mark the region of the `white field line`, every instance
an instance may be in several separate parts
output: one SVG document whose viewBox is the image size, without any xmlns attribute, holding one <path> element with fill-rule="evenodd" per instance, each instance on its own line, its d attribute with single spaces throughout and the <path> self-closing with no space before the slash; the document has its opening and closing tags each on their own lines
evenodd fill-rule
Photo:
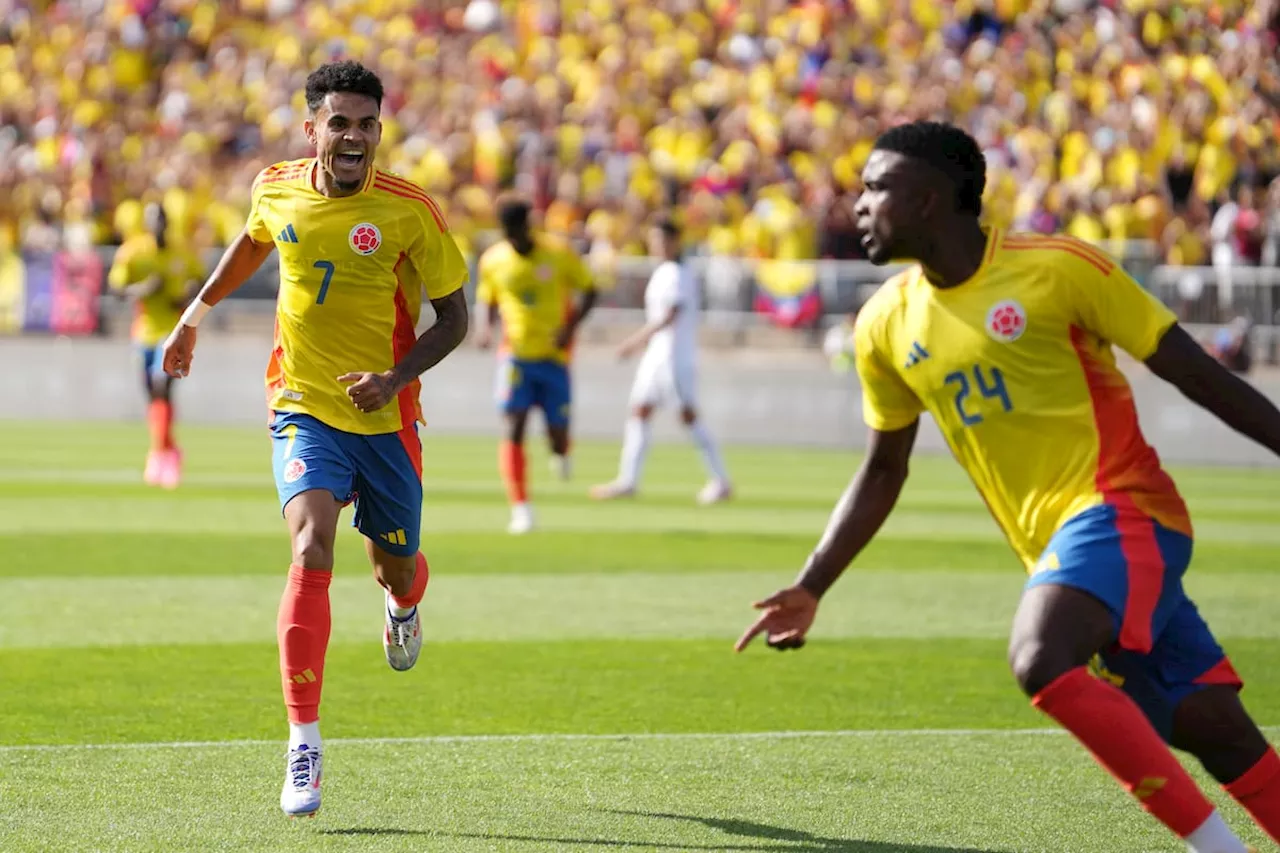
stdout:
<svg viewBox="0 0 1280 853">
<path fill-rule="evenodd" d="M 738 732 L 647 733 L 615 734 L 549 733 L 404 737 L 326 738 L 325 745 L 400 745 L 579 742 L 676 741 L 705 740 L 746 741 L 814 738 L 831 739 L 851 738 L 866 739 L 893 738 L 942 738 L 1061 736 L 1067 731 L 1057 728 L 1023 728 L 1017 729 L 979 728 L 955 729 L 924 728 L 920 729 L 888 729 Z M 131 743 L 0 745 L 0 753 L 35 752 L 57 752 L 75 750 L 150 750 L 173 749 L 218 749 L 280 746 L 284 740 L 244 740 Z M 1268 734 L 1280 734 L 1280 726 L 1266 726 L 1261 729 Z"/>
</svg>

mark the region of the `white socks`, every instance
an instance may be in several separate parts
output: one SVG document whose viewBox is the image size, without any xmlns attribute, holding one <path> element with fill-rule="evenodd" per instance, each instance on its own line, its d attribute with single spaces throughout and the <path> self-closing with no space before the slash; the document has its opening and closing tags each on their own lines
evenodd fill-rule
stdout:
<svg viewBox="0 0 1280 853">
<path fill-rule="evenodd" d="M 628 487 L 635 488 L 639 482 L 650 440 L 650 427 L 648 421 L 632 416 L 625 422 L 624 439 L 618 482 Z M 716 443 L 701 421 L 695 421 L 689 428 L 690 436 L 699 450 L 707 470 L 716 481 L 728 484 L 728 476 Z"/>
<path fill-rule="evenodd" d="M 708 471 L 714 479 L 721 483 L 728 483 L 728 476 L 721 456 L 714 440 L 700 419 L 689 426 L 691 437 L 699 449 L 704 463 Z"/>
<path fill-rule="evenodd" d="M 1227 826 L 1216 809 L 1205 822 L 1185 839 L 1189 853 L 1249 853 L 1249 850 L 1243 843 Z"/>
<path fill-rule="evenodd" d="M 553 453 L 551 463 L 552 470 L 559 479 L 563 481 L 567 481 L 571 479 L 572 473 L 572 466 L 571 457 L 567 454 L 562 455 Z"/>
<path fill-rule="evenodd" d="M 618 480 L 620 484 L 633 488 L 638 485 L 649 443 L 650 427 L 646 420 L 633 416 L 628 418 L 624 431 L 624 442 Z"/>
<path fill-rule="evenodd" d="M 289 750 L 295 750 L 305 745 L 308 749 L 320 750 L 322 745 L 318 721 L 301 724 L 289 722 Z"/>
</svg>

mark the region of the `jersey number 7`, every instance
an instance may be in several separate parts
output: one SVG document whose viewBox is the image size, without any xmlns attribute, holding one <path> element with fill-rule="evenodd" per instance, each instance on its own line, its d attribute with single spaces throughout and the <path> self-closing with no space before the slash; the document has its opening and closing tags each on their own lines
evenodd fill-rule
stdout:
<svg viewBox="0 0 1280 853">
<path fill-rule="evenodd" d="M 957 412 L 965 426 L 972 426 L 984 420 L 983 415 L 966 411 L 966 403 L 975 384 L 983 399 L 1000 399 L 1004 412 L 1010 412 L 1013 407 L 1001 371 L 993 367 L 988 371 L 990 378 L 985 377 L 982 366 L 975 364 L 971 370 L 975 382 L 970 384 L 969 371 L 956 371 L 946 376 L 944 381 L 947 386 L 958 385 L 954 400 Z"/>
<path fill-rule="evenodd" d="M 325 260 L 317 260 L 313 266 L 324 271 L 324 275 L 317 299 L 316 304 L 323 304 L 336 267 L 331 261 Z"/>
</svg>

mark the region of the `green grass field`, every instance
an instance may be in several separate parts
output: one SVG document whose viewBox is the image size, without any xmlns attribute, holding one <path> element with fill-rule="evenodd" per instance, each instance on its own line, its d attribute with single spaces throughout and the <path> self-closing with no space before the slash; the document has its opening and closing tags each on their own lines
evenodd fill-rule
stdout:
<svg viewBox="0 0 1280 853">
<path fill-rule="evenodd" d="M 285 733 L 273 626 L 290 551 L 271 482 L 266 431 L 183 428 L 189 480 L 172 495 L 140 485 L 143 427 L 2 424 L 0 428 L 0 851 L 529 851 L 738 851 L 898 853 L 1129 853 L 1182 850 L 1083 753 L 1028 706 L 1005 669 L 1005 636 L 1024 578 L 965 477 L 949 459 L 921 459 L 889 528 L 828 598 L 809 646 L 800 653 L 731 652 L 732 641 L 753 616 L 748 604 L 793 578 L 857 460 L 851 454 L 744 449 L 727 453 L 741 494 L 733 504 L 701 509 L 692 501 L 702 474 L 691 449 L 659 446 L 650 458 L 645 495 L 635 502 L 595 506 L 584 497 L 588 485 L 613 475 L 616 447 L 583 443 L 573 485 L 553 483 L 539 452 L 531 468 L 540 530 L 529 538 L 509 538 L 493 439 L 426 436 L 424 546 L 434 572 L 424 609 L 428 644 L 414 672 L 393 673 L 380 650 L 381 598 L 354 530 L 340 534 L 322 722 L 327 744 L 324 810 L 315 820 L 290 822 L 278 810 Z M 1244 699 L 1262 723 L 1280 727 L 1280 500 L 1274 471 L 1176 470 L 1196 517 L 1200 545 L 1188 585 L 1249 684 Z M 1254 844 L 1263 843 L 1241 810 L 1227 803 L 1226 818 Z"/>
</svg>

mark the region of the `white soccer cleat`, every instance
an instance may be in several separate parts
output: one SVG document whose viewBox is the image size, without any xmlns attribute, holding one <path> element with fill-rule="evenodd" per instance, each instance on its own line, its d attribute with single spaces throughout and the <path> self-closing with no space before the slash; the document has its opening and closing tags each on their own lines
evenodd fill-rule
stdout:
<svg viewBox="0 0 1280 853">
<path fill-rule="evenodd" d="M 412 615 L 405 619 L 398 619 L 390 613 L 390 593 L 388 593 L 383 640 L 384 651 L 388 663 L 395 671 L 407 671 L 415 665 L 419 657 L 423 641 L 419 608 L 415 607 Z"/>
<path fill-rule="evenodd" d="M 527 503 L 513 505 L 511 517 L 507 530 L 509 534 L 520 535 L 529 533 L 534 527 L 533 512 Z"/>
<path fill-rule="evenodd" d="M 164 451 L 153 451 L 148 452 L 144 472 L 144 483 L 148 485 L 157 486 L 161 484 L 162 470 L 164 468 L 165 460 Z"/>
<path fill-rule="evenodd" d="M 550 469 L 552 474 L 562 481 L 569 481 L 572 476 L 572 464 L 571 457 L 567 455 L 557 455 L 553 454 L 550 460 Z"/>
<path fill-rule="evenodd" d="M 595 500 L 609 500 L 634 497 L 636 493 L 635 487 L 621 482 L 612 482 L 592 487 L 589 493 L 590 497 Z"/>
<path fill-rule="evenodd" d="M 313 749 L 303 743 L 298 748 L 289 750 L 286 757 L 286 772 L 280 800 L 281 807 L 285 814 L 293 818 L 314 816 L 320 809 L 321 799 L 322 753 L 320 749 Z"/>
<path fill-rule="evenodd" d="M 181 451 L 175 448 L 163 452 L 159 478 L 159 483 L 163 488 L 171 490 L 175 489 L 180 485 L 182 477 L 182 456 Z"/>
<path fill-rule="evenodd" d="M 728 500 L 732 495 L 732 488 L 728 482 L 719 480 L 712 480 L 706 484 L 698 494 L 697 500 L 700 505 L 709 505 Z"/>
</svg>

